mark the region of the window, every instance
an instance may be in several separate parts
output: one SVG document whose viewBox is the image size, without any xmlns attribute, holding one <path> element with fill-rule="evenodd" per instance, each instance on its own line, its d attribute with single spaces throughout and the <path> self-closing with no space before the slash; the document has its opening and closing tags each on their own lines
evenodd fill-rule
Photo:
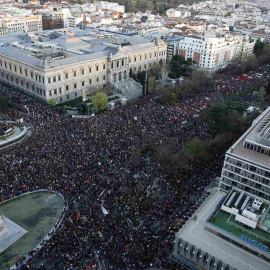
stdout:
<svg viewBox="0 0 270 270">
<path fill-rule="evenodd" d="M 56 80 L 56 76 L 53 76 L 53 81 L 55 84 Z"/>
<path fill-rule="evenodd" d="M 98 64 L 96 67 L 96 71 L 100 70 L 99 69 Z"/>
<path fill-rule="evenodd" d="M 69 91 L 69 87 L 70 86 L 66 85 L 66 91 Z"/>
<path fill-rule="evenodd" d="M 20 66 L 19 69 L 20 74 L 22 74 L 22 68 Z"/>
<path fill-rule="evenodd" d="M 14 66 L 14 69 L 16 73 L 17 71 L 17 66 Z M 2 67 L 2 64 L 1 65 Z"/>
<path fill-rule="evenodd" d="M 30 74 L 32 79 L 33 79 L 33 72 L 31 70 Z"/>
<path fill-rule="evenodd" d="M 57 95 L 57 89 L 54 89 L 54 95 Z"/>
<path fill-rule="evenodd" d="M 66 99 L 69 99 L 69 95 L 65 96 L 68 98 Z"/>
<path fill-rule="evenodd" d="M 82 82 L 82 86 L 83 88 L 85 84 L 83 80 Z"/>
<path fill-rule="evenodd" d="M 59 91 L 60 95 L 62 92 L 62 88 L 60 86 Z"/>
<path fill-rule="evenodd" d="M 103 70 L 107 69 L 106 68 L 106 65 L 104 63 L 103 65 Z"/>
<path fill-rule="evenodd" d="M 106 76 L 104 74 L 103 76 L 103 80 L 105 81 L 106 80 Z"/>
<path fill-rule="evenodd" d="M 28 76 L 28 72 L 25 68 L 25 76 L 27 77 Z"/>
<path fill-rule="evenodd" d="M 73 71 L 74 77 L 76 77 L 76 71 Z"/>
<path fill-rule="evenodd" d="M 12 70 L 12 64 L 10 62 L 9 65 L 10 70 Z"/>
<path fill-rule="evenodd" d="M 51 78 L 49 76 L 48 81 L 49 85 L 51 82 Z"/>
<path fill-rule="evenodd" d="M 122 66 L 124 66 L 124 58 L 122 61 Z"/>
<path fill-rule="evenodd" d="M 84 75 L 84 69 L 81 69 L 81 74 Z"/>
<path fill-rule="evenodd" d="M 90 79 L 89 82 L 90 86 L 92 83 L 92 79 Z"/>
<path fill-rule="evenodd" d="M 93 72 L 92 71 L 92 67 L 89 67 L 89 73 Z"/>
<path fill-rule="evenodd" d="M 77 85 L 78 84 L 74 83 L 74 89 L 77 89 Z"/>
<path fill-rule="evenodd" d="M 58 75 L 58 81 L 61 81 L 61 75 Z"/>
<path fill-rule="evenodd" d="M 49 96 L 52 96 L 52 92 L 53 91 L 49 90 Z"/>
<path fill-rule="evenodd" d="M 4 66 L 5 64 L 5 68 L 7 68 L 7 63 L 5 61 Z"/>
<path fill-rule="evenodd" d="M 97 77 L 96 80 L 97 84 L 99 81 L 99 77 Z"/>
<path fill-rule="evenodd" d="M 65 73 L 65 78 L 68 79 L 68 73 Z"/>
</svg>

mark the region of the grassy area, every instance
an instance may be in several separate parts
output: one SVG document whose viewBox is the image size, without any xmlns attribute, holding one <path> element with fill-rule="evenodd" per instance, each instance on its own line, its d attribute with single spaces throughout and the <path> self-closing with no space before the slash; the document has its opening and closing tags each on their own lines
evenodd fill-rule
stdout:
<svg viewBox="0 0 270 270">
<path fill-rule="evenodd" d="M 270 233 L 264 231 L 260 229 L 253 229 L 246 226 L 237 221 L 232 216 L 230 219 L 230 214 L 221 210 L 216 214 L 215 218 L 210 218 L 209 222 L 226 231 L 240 238 L 242 234 L 250 238 L 258 241 L 258 243 L 261 243 L 269 247 L 270 243 Z"/>
</svg>

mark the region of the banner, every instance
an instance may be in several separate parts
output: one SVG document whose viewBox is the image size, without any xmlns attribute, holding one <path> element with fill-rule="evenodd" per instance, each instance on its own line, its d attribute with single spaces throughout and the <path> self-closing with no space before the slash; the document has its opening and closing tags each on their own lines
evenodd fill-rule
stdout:
<svg viewBox="0 0 270 270">
<path fill-rule="evenodd" d="M 86 101 L 87 99 L 86 94 L 86 90 L 84 88 L 83 93 L 83 101 Z"/>
<path fill-rule="evenodd" d="M 109 213 L 103 206 L 102 204 L 101 207 L 101 208 L 104 215 L 107 215 Z"/>
</svg>

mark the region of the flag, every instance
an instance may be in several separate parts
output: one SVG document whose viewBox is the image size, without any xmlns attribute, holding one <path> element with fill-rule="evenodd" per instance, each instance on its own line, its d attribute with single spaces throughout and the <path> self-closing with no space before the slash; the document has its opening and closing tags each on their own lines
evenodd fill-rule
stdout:
<svg viewBox="0 0 270 270">
<path fill-rule="evenodd" d="M 14 257 L 17 259 L 21 256 L 19 254 Z"/>
<path fill-rule="evenodd" d="M 103 206 L 102 204 L 101 207 L 101 208 L 104 215 L 107 215 L 109 213 Z"/>
</svg>

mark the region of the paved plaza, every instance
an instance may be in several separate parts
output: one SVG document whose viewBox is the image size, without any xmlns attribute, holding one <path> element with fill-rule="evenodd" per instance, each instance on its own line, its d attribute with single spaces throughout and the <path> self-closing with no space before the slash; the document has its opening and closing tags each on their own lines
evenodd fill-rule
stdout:
<svg viewBox="0 0 270 270">
<path fill-rule="evenodd" d="M 28 232 L 27 231 L 9 219 L 5 217 L 6 224 L 8 231 L 7 233 L 3 235 L 0 239 L 0 253 L 2 252 L 14 243 L 24 235 Z"/>
<path fill-rule="evenodd" d="M 191 219 L 187 226 L 179 231 L 178 236 L 213 256 L 234 267 L 238 270 L 270 270 L 270 265 L 266 262 L 262 260 L 258 257 L 228 242 L 227 241 L 204 230 L 206 220 L 211 214 L 215 209 L 216 206 L 221 199 L 225 195 L 221 191 L 216 191 L 209 197 L 205 204 L 200 210 L 197 215 L 197 221 Z"/>
</svg>

